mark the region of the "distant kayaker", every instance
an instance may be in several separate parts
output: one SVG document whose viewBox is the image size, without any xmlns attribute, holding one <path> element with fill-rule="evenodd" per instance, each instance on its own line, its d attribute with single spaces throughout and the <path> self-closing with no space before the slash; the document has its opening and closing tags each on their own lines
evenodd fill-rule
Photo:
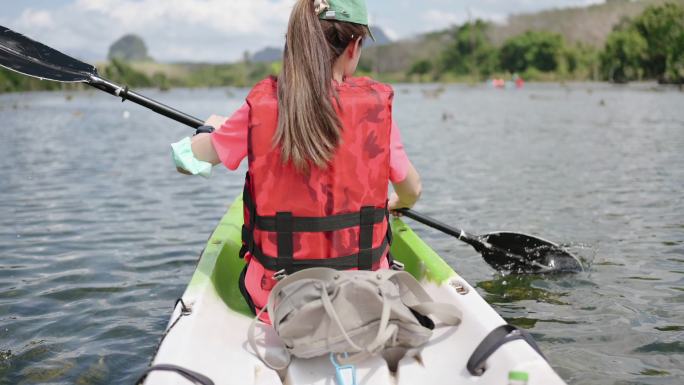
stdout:
<svg viewBox="0 0 684 385">
<path fill-rule="evenodd" d="M 270 291 L 279 276 L 314 266 L 371 270 L 390 267 L 388 210 L 413 206 L 422 192 L 418 173 L 408 159 L 392 116 L 393 91 L 391 87 L 366 77 L 354 77 L 364 40 L 370 35 L 365 0 L 298 0 L 291 14 L 286 37 L 282 74 L 260 81 L 251 91 L 244 105 L 229 118 L 212 115 L 205 124 L 216 129 L 211 133 L 202 133 L 174 144 L 174 157 L 180 172 L 208 175 L 212 166 L 221 163 L 234 171 L 246 156 L 249 166 L 244 193 L 243 255 L 247 263 L 240 280 L 243 294 L 255 312 L 265 306 Z M 395 191 L 387 200 L 390 181 Z"/>
<path fill-rule="evenodd" d="M 514 74 L 513 77 L 513 81 L 515 85 L 516 88 L 519 89 L 523 88 L 525 84 L 524 79 L 517 74 Z"/>
</svg>

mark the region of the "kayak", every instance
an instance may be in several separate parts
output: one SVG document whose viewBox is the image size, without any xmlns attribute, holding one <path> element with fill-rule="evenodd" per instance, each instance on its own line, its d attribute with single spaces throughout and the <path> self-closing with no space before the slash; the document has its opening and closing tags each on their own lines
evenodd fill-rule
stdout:
<svg viewBox="0 0 684 385">
<path fill-rule="evenodd" d="M 561 385 L 565 383 L 555 372 L 524 331 L 513 330 L 489 304 L 404 222 L 397 217 L 392 220 L 393 241 L 391 251 L 393 257 L 404 265 L 406 271 L 413 275 L 436 301 L 454 303 L 462 313 L 462 322 L 457 326 L 435 326 L 431 340 L 416 354 L 385 354 L 374 356 L 349 368 L 355 378 L 348 373 L 338 379 L 336 369 L 328 356 L 311 359 L 294 358 L 286 370 L 277 372 L 266 366 L 252 351 L 247 341 L 248 329 L 254 318 L 239 289 L 238 280 L 245 263 L 238 255 L 241 245 L 241 229 L 243 222 L 242 198 L 237 197 L 209 239 L 187 288 L 175 307 L 151 366 L 160 370 L 151 370 L 144 381 L 145 385 L 188 385 L 194 373 L 199 377 L 194 383 L 224 385 L 232 384 L 343 385 L 404 385 L 422 383 L 439 384 L 526 385 Z M 264 339 L 267 348 L 269 337 Z"/>
</svg>

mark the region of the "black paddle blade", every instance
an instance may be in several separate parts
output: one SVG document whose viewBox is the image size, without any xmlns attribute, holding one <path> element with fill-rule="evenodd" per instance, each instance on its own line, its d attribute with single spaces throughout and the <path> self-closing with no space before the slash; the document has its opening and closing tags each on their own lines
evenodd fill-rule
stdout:
<svg viewBox="0 0 684 385">
<path fill-rule="evenodd" d="M 508 271 L 516 273 L 552 273 L 581 272 L 583 269 L 579 259 L 558 245 L 543 239 L 525 234 L 508 232 L 494 232 L 479 237 L 493 247 L 489 249 L 480 250 L 486 262 L 496 269 L 502 271 Z"/>
<path fill-rule="evenodd" d="M 14 71 L 37 78 L 63 82 L 87 82 L 91 75 L 97 75 L 97 70 L 92 66 L 77 60 L 5 27 L 0 26 L 0 65 Z"/>
</svg>

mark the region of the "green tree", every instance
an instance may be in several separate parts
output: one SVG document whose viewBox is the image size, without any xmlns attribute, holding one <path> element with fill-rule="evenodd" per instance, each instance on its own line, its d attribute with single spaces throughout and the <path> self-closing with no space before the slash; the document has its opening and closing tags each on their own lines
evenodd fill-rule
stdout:
<svg viewBox="0 0 684 385">
<path fill-rule="evenodd" d="M 113 59 L 104 69 L 103 74 L 106 78 L 110 79 L 120 84 L 124 84 L 133 87 L 149 87 L 154 85 L 152 80 L 142 73 L 135 70 L 127 63 L 118 59 Z"/>
<path fill-rule="evenodd" d="M 597 49 L 589 45 L 580 43 L 577 43 L 573 45 L 568 45 L 567 44 L 562 56 L 563 60 L 563 67 L 566 72 L 576 78 L 599 80 L 598 70 L 599 66 L 599 53 Z"/>
<path fill-rule="evenodd" d="M 608 36 L 604 50 L 601 55 L 601 72 L 606 80 L 622 83 L 632 80 L 638 80 L 642 78 L 644 74 L 643 68 L 647 52 L 648 45 L 646 40 L 633 28 L 626 28 L 628 29 L 618 30 L 613 32 Z"/>
<path fill-rule="evenodd" d="M 442 69 L 459 75 L 477 75 L 486 77 L 496 70 L 496 50 L 492 45 L 487 35 L 487 31 L 489 27 L 487 23 L 481 20 L 467 23 L 456 29 L 453 44 L 444 51 L 441 58 Z"/>
<path fill-rule="evenodd" d="M 531 68 L 542 72 L 549 72 L 556 71 L 559 67 L 565 53 L 565 44 L 561 35 L 542 31 L 528 31 L 523 34 L 512 38 L 506 41 L 501 48 L 499 55 L 501 67 L 505 70 L 511 72 L 524 72 Z"/>
<path fill-rule="evenodd" d="M 638 17 L 634 21 L 633 26 L 647 43 L 646 55 L 643 68 L 647 77 L 657 79 L 661 81 L 681 81 L 681 72 L 684 65 L 684 18 L 684 7 L 674 3 L 666 3 L 659 6 L 650 6 Z"/>
<path fill-rule="evenodd" d="M 671 55 L 668 56 L 667 67 L 666 80 L 676 82 L 680 84 L 684 83 L 684 28 L 680 33 L 676 43 L 672 47 Z"/>
<path fill-rule="evenodd" d="M 10 71 L 0 67 L 0 93 L 8 92 L 12 92 L 17 90 L 19 83 L 16 78 Z"/>
<path fill-rule="evenodd" d="M 662 5 L 650 6 L 640 15 L 632 21 L 624 20 L 617 25 L 612 33 L 608 36 L 604 50 L 601 55 L 601 68 L 604 78 L 612 81 L 623 82 L 645 78 L 658 80 L 662 82 L 684 82 L 684 7 L 673 3 L 666 3 Z"/>
<path fill-rule="evenodd" d="M 152 77 L 151 80 L 154 86 L 158 88 L 163 91 L 166 91 L 171 89 L 171 83 L 167 76 L 162 72 L 155 72 Z"/>
<path fill-rule="evenodd" d="M 0 67 L 0 93 L 10 92 L 25 91 L 55 90 L 62 89 L 69 89 L 76 88 L 76 86 L 70 84 L 54 82 L 46 80 L 41 80 L 11 71 L 7 69 Z"/>
<path fill-rule="evenodd" d="M 369 73 L 373 72 L 374 65 L 374 61 L 371 59 L 367 57 L 363 56 L 362 55 L 357 68 L 359 72 L 365 73 Z"/>
<path fill-rule="evenodd" d="M 408 73 L 410 75 L 425 75 L 429 73 L 433 70 L 433 65 L 431 61 L 425 59 L 417 61 L 413 64 Z"/>
</svg>

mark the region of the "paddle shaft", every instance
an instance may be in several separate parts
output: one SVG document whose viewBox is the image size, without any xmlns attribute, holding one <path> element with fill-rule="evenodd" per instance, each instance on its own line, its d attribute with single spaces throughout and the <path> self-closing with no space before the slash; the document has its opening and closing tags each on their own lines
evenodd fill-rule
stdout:
<svg viewBox="0 0 684 385">
<path fill-rule="evenodd" d="M 514 261 L 523 262 L 538 269 L 537 272 L 548 272 L 550 267 L 531 260 L 527 261 L 523 256 L 515 254 L 484 241 L 480 237 L 466 232 L 460 229 L 450 226 L 439 221 L 409 209 L 399 209 L 397 211 L 408 217 L 433 228 L 453 236 L 462 241 L 470 245 L 487 259 L 486 254 L 496 253 L 501 255 L 510 261 Z"/>
<path fill-rule="evenodd" d="M 474 247 L 478 251 L 485 249 L 490 249 L 492 246 L 479 239 L 476 235 L 470 234 L 460 229 L 448 225 L 444 223 L 409 209 L 399 209 L 398 211 L 404 215 L 428 226 L 453 236 L 462 241 Z"/>
<path fill-rule="evenodd" d="M 203 121 L 150 98 L 146 97 L 128 89 L 128 86 L 124 87 L 95 75 L 91 75 L 90 80 L 86 84 L 115 96 L 122 98 L 122 102 L 127 100 L 147 108 L 153 111 L 177 121 L 193 128 L 197 128 L 204 125 Z"/>
</svg>

